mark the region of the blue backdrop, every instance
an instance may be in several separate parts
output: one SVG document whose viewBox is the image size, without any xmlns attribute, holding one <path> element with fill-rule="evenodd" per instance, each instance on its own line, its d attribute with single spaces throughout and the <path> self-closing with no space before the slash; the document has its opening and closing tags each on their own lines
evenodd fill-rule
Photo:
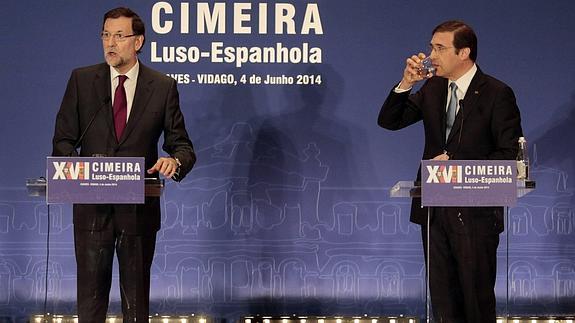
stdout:
<svg viewBox="0 0 575 323">
<path fill-rule="evenodd" d="M 390 89 L 400 80 L 406 56 L 426 49 L 434 26 L 447 19 L 463 19 L 474 27 L 479 37 L 478 64 L 484 71 L 506 82 L 515 90 L 532 159 L 532 174 L 537 183 L 537 191 L 519 200 L 506 227 L 509 232 L 510 312 L 517 314 L 575 313 L 575 224 L 574 203 L 575 71 L 574 58 L 575 6 L 571 0 L 550 1 L 516 0 L 494 2 L 399 0 L 287 0 L 278 8 L 275 1 L 220 1 L 225 7 L 225 31 L 199 33 L 196 25 L 198 2 L 167 1 L 163 6 L 159 1 L 2 1 L 0 13 L 1 67 L 0 188 L 0 317 L 23 317 L 43 310 L 47 208 L 41 199 L 27 197 L 24 180 L 43 175 L 46 155 L 50 154 L 54 120 L 72 68 L 103 62 L 100 34 L 103 13 L 121 4 L 133 8 L 146 21 L 147 37 L 140 62 L 165 73 L 182 74 L 179 86 L 181 104 L 199 162 L 182 184 L 169 183 L 163 198 L 163 228 L 159 231 L 152 276 L 152 313 L 201 313 L 232 320 L 247 314 L 423 314 L 425 284 L 419 227 L 409 223 L 409 199 L 391 199 L 387 191 L 396 181 L 414 179 L 422 149 L 422 125 L 389 133 L 376 125 L 378 111 Z M 70 206 L 56 205 L 51 208 L 51 254 L 48 281 L 49 312 L 74 313 L 76 283 Z M 225 46 L 255 48 L 283 46 L 295 56 L 286 62 L 220 62 L 210 48 L 220 41 Z M 311 75 L 315 84 L 242 84 L 241 75 L 285 75 Z M 156 62 L 166 47 L 195 47 L 212 55 L 192 62 Z M 499 312 L 504 311 L 506 288 L 506 233 L 501 235 L 497 291 Z M 276 33 L 276 8 L 280 16 L 294 10 L 295 34 Z M 233 74 L 238 84 L 200 84 L 200 74 Z M 303 43 L 322 52 L 313 63 L 298 62 L 298 52 L 305 56 Z M 115 273 L 110 312 L 121 313 Z M 157 28 L 173 20 L 173 30 L 163 34 L 151 24 L 158 17 Z M 234 32 L 234 18 L 244 27 L 252 27 L 249 33 Z M 306 19 L 317 26 L 307 34 L 301 33 Z M 164 9 L 153 16 L 153 6 L 172 7 L 173 15 Z M 267 3 L 267 23 L 260 11 L 259 3 Z M 268 26 L 267 33 L 258 33 L 259 21 Z M 247 3 L 252 5 L 252 10 L 234 11 Z M 180 32 L 188 20 L 189 32 Z"/>
</svg>

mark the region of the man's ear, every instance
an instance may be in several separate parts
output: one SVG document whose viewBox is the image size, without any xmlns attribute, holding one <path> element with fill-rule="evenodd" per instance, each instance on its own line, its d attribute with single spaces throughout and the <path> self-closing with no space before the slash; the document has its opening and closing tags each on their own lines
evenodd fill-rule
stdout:
<svg viewBox="0 0 575 323">
<path fill-rule="evenodd" d="M 471 51 L 469 47 L 466 47 L 459 50 L 459 54 L 458 54 L 461 59 L 468 59 Z"/>
<path fill-rule="evenodd" d="M 144 41 L 144 36 L 142 35 L 138 35 L 137 37 L 136 35 L 135 47 L 136 51 L 139 51 L 143 45 Z"/>
</svg>

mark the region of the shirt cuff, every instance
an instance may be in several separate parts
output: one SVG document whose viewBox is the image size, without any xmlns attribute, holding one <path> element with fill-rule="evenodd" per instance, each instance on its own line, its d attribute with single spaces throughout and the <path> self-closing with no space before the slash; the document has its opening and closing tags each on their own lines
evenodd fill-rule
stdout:
<svg viewBox="0 0 575 323">
<path fill-rule="evenodd" d="M 394 93 L 404 93 L 410 91 L 411 91 L 412 87 L 411 87 L 407 89 L 403 89 L 399 88 L 399 87 L 401 83 L 401 82 L 393 89 Z"/>
<path fill-rule="evenodd" d="M 178 167 L 171 178 L 175 181 L 177 181 L 181 180 L 180 175 L 181 168 L 182 164 L 181 163 L 177 157 L 172 157 L 176 162 Z"/>
</svg>

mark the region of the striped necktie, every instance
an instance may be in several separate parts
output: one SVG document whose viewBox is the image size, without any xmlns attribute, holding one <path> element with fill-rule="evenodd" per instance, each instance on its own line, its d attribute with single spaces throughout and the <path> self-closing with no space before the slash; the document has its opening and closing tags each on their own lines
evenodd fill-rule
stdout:
<svg viewBox="0 0 575 323">
<path fill-rule="evenodd" d="M 451 93 L 450 100 L 446 115 L 446 136 L 445 140 L 447 141 L 447 139 L 453 126 L 457 110 L 458 99 L 457 96 L 457 86 L 455 82 L 450 83 L 450 89 Z"/>
</svg>

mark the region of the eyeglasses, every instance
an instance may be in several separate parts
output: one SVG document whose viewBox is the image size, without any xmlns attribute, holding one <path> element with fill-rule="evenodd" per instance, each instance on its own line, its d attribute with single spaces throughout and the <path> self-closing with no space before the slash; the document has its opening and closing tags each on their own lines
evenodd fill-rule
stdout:
<svg viewBox="0 0 575 323">
<path fill-rule="evenodd" d="M 102 32 L 100 36 L 100 38 L 104 41 L 108 41 L 111 37 L 114 41 L 119 42 L 121 42 L 126 40 L 126 39 L 131 37 L 138 36 L 137 34 L 126 35 L 118 34 L 111 34 L 107 32 Z"/>
<path fill-rule="evenodd" d="M 434 51 L 439 54 L 443 53 L 445 50 L 450 49 L 455 47 L 447 47 L 440 45 L 437 46 L 433 45 L 429 45 L 429 49 L 430 53 Z"/>
</svg>

